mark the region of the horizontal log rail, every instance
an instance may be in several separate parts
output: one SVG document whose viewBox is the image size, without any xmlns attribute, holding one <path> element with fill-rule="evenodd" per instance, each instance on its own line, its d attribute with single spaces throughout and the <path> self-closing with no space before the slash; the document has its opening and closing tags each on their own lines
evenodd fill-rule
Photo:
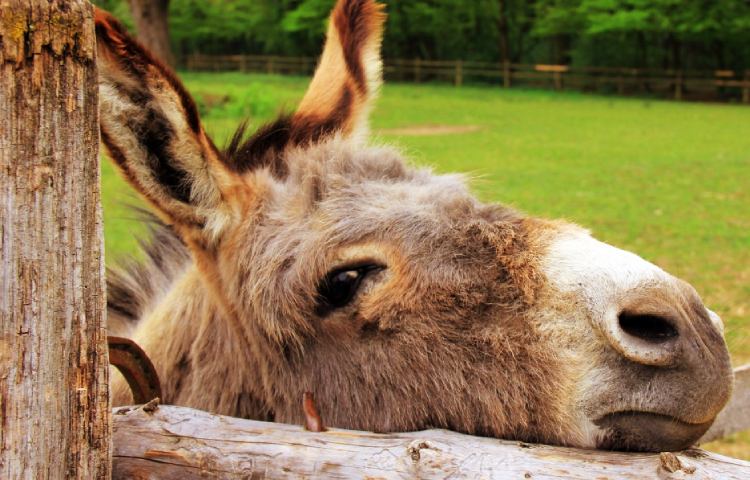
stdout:
<svg viewBox="0 0 750 480">
<path fill-rule="evenodd" d="M 493 82 L 508 87 L 516 85 L 548 88 L 593 91 L 658 95 L 678 99 L 732 99 L 750 104 L 750 71 L 714 70 L 703 71 L 699 70 L 647 69 L 616 67 L 584 67 L 565 65 L 500 63 L 454 60 L 386 59 L 384 70 L 386 75 L 400 81 L 447 81 L 459 86 L 469 81 Z M 187 70 L 206 71 L 236 71 L 306 75 L 312 74 L 317 61 L 314 57 L 293 57 L 250 55 L 216 55 L 192 54 L 183 58 L 182 64 Z"/>
<path fill-rule="evenodd" d="M 114 413 L 114 431 L 113 479 L 148 478 L 189 480 L 195 478 L 421 478 L 499 478 L 634 479 L 651 478 L 750 479 L 750 463 L 695 449 L 674 453 L 648 454 L 572 449 L 469 436 L 443 430 L 406 433 L 378 434 L 325 428 L 309 395 L 303 403 L 307 427 L 261 422 L 221 416 L 184 407 L 158 406 L 157 400 L 140 407 L 115 408 Z M 730 402 L 701 442 L 708 442 L 750 427 L 750 365 L 735 370 L 735 391 Z"/>
<path fill-rule="evenodd" d="M 308 432 L 300 426 L 267 423 L 220 416 L 182 407 L 164 406 L 154 409 L 152 404 L 149 409 L 135 408 L 115 409 L 113 437 L 113 479 L 150 478 L 187 480 L 202 478 L 322 478 L 355 479 L 361 478 L 482 479 L 593 479 L 597 478 L 618 479 L 674 478 L 738 480 L 750 478 L 750 463 L 695 449 L 682 452 L 657 454 L 613 452 L 555 447 L 468 436 L 443 430 L 390 434 L 379 434 L 332 429 L 320 433 Z"/>
</svg>

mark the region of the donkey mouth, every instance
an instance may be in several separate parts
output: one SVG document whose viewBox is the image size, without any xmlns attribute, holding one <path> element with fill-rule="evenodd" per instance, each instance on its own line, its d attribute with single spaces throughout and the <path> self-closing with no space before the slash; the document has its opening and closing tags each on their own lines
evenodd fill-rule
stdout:
<svg viewBox="0 0 750 480">
<path fill-rule="evenodd" d="M 607 432 L 597 441 L 597 448 L 613 450 L 658 452 L 683 450 L 692 446 L 710 427 L 714 420 L 697 424 L 685 422 L 672 416 L 647 412 L 625 411 L 606 415 L 593 423 Z"/>
</svg>

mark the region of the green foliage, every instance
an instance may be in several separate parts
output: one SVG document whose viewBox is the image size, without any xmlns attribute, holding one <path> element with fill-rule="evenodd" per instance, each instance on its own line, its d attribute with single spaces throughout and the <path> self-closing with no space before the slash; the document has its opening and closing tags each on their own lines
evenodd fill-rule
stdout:
<svg viewBox="0 0 750 480">
<path fill-rule="evenodd" d="M 319 38 L 325 33 L 326 19 L 334 4 L 333 0 L 304 0 L 301 4 L 294 9 L 290 11 L 284 16 L 281 26 L 285 32 L 308 32 L 315 38 Z"/>
<path fill-rule="evenodd" d="M 388 6 L 389 20 L 386 28 L 385 51 L 387 56 L 407 58 L 466 59 L 497 60 L 497 18 L 499 13 L 496 0 L 477 0 L 468 2 L 460 0 L 417 0 L 405 1 L 391 0 L 386 2 Z"/>
<path fill-rule="evenodd" d="M 538 35 L 543 37 L 564 34 L 574 34 L 582 30 L 584 24 L 584 20 L 579 9 L 581 0 L 540 0 L 536 5 L 536 13 L 537 17 L 534 27 L 534 32 Z"/>
<path fill-rule="evenodd" d="M 747 47 L 750 36 L 750 2 L 742 0 L 541 0 L 537 4 L 537 19 L 534 32 L 541 37 L 553 37 L 563 35 L 574 35 L 578 41 L 578 49 L 573 49 L 573 56 L 586 56 L 590 64 L 595 45 L 605 42 L 618 43 L 620 54 L 615 56 L 620 63 L 643 67 L 656 66 L 679 68 L 747 68 L 750 51 Z M 663 54 L 654 61 L 649 59 L 649 49 Z M 639 55 L 632 55 L 633 50 L 640 50 Z M 622 62 L 628 56 L 631 62 Z"/>
<path fill-rule="evenodd" d="M 381 0 L 387 5 L 388 19 L 383 53 L 388 58 L 453 59 L 496 61 L 506 58 L 515 63 L 549 63 L 558 62 L 590 65 L 698 69 L 750 69 L 750 3 L 746 0 Z M 176 53 L 246 53 L 314 56 L 319 54 L 324 37 L 328 14 L 336 0 L 170 0 L 170 29 Z M 94 0 L 131 24 L 126 0 Z"/>
<path fill-rule="evenodd" d="M 170 5 L 170 29 L 173 40 L 182 52 L 194 51 L 212 53 L 235 50 L 238 46 L 265 53 L 268 49 L 273 50 L 276 46 L 284 47 L 283 42 L 278 46 L 279 37 L 276 32 L 283 15 L 283 3 L 270 0 L 258 0 L 251 2 L 239 0 L 171 0 Z"/>
<path fill-rule="evenodd" d="M 695 1 L 673 0 L 581 0 L 576 13 L 583 18 L 588 34 L 595 34 L 611 32 L 653 32 L 678 35 L 687 38 L 704 35 L 723 37 L 744 33 L 750 19 L 750 3 L 735 0 Z"/>
</svg>

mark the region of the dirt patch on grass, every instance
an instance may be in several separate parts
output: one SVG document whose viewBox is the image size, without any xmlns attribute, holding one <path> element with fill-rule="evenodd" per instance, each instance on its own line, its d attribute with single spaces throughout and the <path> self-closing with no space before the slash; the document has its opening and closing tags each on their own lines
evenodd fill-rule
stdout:
<svg viewBox="0 0 750 480">
<path fill-rule="evenodd" d="M 481 130 L 481 127 L 477 125 L 416 125 L 399 128 L 381 129 L 378 133 L 389 135 L 420 136 L 433 136 L 457 134 L 463 134 L 476 132 Z"/>
</svg>

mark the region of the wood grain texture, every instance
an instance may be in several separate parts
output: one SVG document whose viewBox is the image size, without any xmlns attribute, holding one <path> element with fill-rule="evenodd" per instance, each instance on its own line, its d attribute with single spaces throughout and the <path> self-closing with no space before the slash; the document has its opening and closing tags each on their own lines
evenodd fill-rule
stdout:
<svg viewBox="0 0 750 480">
<path fill-rule="evenodd" d="M 161 406 L 153 413 L 127 408 L 115 410 L 113 435 L 114 439 L 113 478 L 188 479 L 204 478 L 245 479 L 276 478 L 397 479 L 405 478 L 434 479 L 633 479 L 642 480 L 647 478 L 732 479 L 750 479 L 750 463 L 698 450 L 663 455 L 593 451 L 534 445 L 469 436 L 441 430 L 394 434 L 376 434 L 333 429 L 323 433 L 306 432 L 301 426 L 275 424 L 218 416 L 186 408 Z"/>
<path fill-rule="evenodd" d="M 78 478 L 83 479 L 108 478 L 110 457 L 107 348 L 104 318 L 105 311 L 98 153 L 98 97 L 92 8 L 87 0 L 0 0 L 0 289 L 0 479 Z"/>
</svg>

